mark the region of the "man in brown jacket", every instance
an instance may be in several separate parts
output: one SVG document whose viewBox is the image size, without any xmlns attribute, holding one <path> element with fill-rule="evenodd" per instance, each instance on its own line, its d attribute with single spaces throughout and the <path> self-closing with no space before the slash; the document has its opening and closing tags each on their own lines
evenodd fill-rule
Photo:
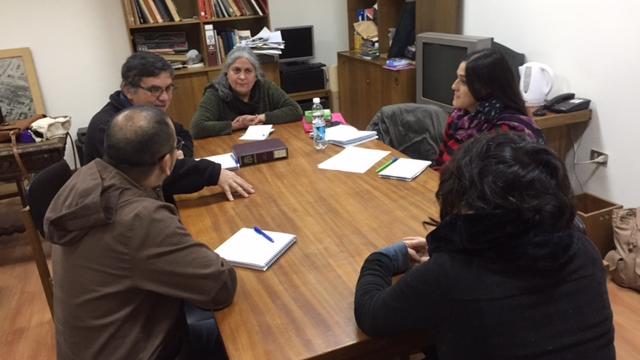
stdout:
<svg viewBox="0 0 640 360">
<path fill-rule="evenodd" d="M 160 186 L 173 169 L 177 154 L 176 135 L 171 121 L 163 111 L 150 107 L 133 107 L 120 112 L 107 129 L 105 160 L 97 160 L 78 170 L 55 197 L 48 210 L 45 220 L 46 235 L 54 245 L 52 254 L 54 291 L 54 306 L 58 359 L 156 359 L 193 357 L 193 340 L 187 334 L 183 301 L 214 311 L 232 303 L 236 288 L 236 274 L 231 266 L 202 243 L 195 242 L 180 222 L 175 207 L 163 201 Z"/>
</svg>

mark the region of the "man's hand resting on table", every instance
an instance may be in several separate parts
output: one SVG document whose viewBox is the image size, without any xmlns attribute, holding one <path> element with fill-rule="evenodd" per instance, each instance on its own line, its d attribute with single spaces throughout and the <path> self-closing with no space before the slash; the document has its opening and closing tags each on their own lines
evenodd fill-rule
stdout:
<svg viewBox="0 0 640 360">
<path fill-rule="evenodd" d="M 233 172 L 225 169 L 221 169 L 219 180 L 217 185 L 221 187 L 224 191 L 229 201 L 234 200 L 233 193 L 234 191 L 244 197 L 247 197 L 255 192 L 253 186 L 251 185 L 239 176 Z"/>
</svg>

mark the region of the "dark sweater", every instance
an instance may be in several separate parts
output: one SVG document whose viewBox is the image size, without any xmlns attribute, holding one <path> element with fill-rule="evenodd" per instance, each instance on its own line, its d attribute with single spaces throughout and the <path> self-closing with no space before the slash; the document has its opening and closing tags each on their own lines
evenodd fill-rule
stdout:
<svg viewBox="0 0 640 360">
<path fill-rule="evenodd" d="M 256 81 L 252 89 L 248 103 L 241 100 L 235 95 L 228 101 L 223 99 L 213 85 L 208 86 L 191 123 L 191 131 L 196 139 L 213 136 L 226 135 L 232 133 L 232 120 L 241 115 L 248 115 L 265 114 L 265 124 L 278 124 L 296 121 L 301 119 L 303 114 L 300 106 L 275 84 L 267 79 L 263 81 Z"/>
<path fill-rule="evenodd" d="M 183 149 L 184 159 L 178 159 L 172 172 L 163 185 L 164 198 L 171 202 L 174 194 L 186 194 L 196 192 L 207 186 L 216 185 L 219 179 L 221 168 L 219 164 L 205 159 L 197 161 L 193 159 L 194 147 L 192 138 L 188 131 L 180 124 L 173 122 L 177 136 L 184 141 Z M 106 130 L 108 125 L 118 112 L 132 105 L 119 89 L 111 95 L 108 102 L 99 112 L 94 115 L 89 124 L 84 149 L 85 164 L 97 158 L 102 158 L 104 154 L 104 143 Z"/>
<path fill-rule="evenodd" d="M 592 243 L 580 232 L 572 230 L 557 234 L 541 234 L 520 224 L 514 226 L 503 216 L 492 214 L 470 214 L 449 217 L 427 237 L 431 259 L 407 273 L 392 287 L 393 260 L 388 253 L 376 252 L 368 257 L 362 268 L 355 295 L 355 316 L 359 327 L 370 336 L 388 336 L 411 332 L 423 332 L 431 334 L 424 344 L 434 343 L 440 359 L 614 359 L 612 314 L 608 298 L 605 274 L 600 257 Z"/>
</svg>

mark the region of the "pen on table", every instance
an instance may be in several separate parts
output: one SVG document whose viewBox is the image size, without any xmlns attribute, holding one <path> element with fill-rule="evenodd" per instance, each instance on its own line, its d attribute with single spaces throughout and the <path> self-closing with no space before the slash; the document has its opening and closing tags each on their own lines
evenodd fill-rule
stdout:
<svg viewBox="0 0 640 360">
<path fill-rule="evenodd" d="M 399 159 L 397 157 L 393 157 L 392 159 L 388 161 L 376 170 L 376 173 L 379 173 L 384 170 L 388 167 L 393 163 Z"/>
<path fill-rule="evenodd" d="M 273 243 L 274 241 L 273 239 L 257 226 L 254 226 L 253 228 L 255 232 L 262 236 L 269 241 Z"/>
</svg>

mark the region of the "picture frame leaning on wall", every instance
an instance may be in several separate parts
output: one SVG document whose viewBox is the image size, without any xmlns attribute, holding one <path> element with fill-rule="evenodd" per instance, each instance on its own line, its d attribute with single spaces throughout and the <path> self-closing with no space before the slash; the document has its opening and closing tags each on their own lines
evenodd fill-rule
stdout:
<svg viewBox="0 0 640 360">
<path fill-rule="evenodd" d="M 33 59 L 29 48 L 10 49 L 0 50 L 0 107 L 7 122 L 11 122 L 16 120 L 29 118 L 37 114 L 45 114 L 45 109 L 44 104 L 38 81 Z"/>
</svg>

